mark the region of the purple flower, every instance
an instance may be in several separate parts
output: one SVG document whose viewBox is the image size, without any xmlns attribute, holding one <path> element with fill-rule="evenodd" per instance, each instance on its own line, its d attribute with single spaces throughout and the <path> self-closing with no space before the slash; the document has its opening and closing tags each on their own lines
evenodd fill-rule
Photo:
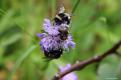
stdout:
<svg viewBox="0 0 121 80">
<path fill-rule="evenodd" d="M 50 35 L 58 35 L 59 34 L 58 29 L 60 27 L 56 26 L 56 27 L 51 25 L 51 23 L 49 19 L 45 19 L 44 22 L 43 27 L 45 32 L 46 32 Z"/>
<path fill-rule="evenodd" d="M 73 72 L 70 73 L 64 76 L 61 80 L 78 80 L 78 79 L 77 75 Z M 67 64 L 66 67 L 64 67 L 60 66 L 59 69 L 60 67 L 60 72 L 63 72 L 72 66 L 69 64 Z"/>
<path fill-rule="evenodd" d="M 40 33 L 42 34 L 38 33 L 37 36 L 39 38 L 43 38 L 47 37 L 47 34 L 45 33 Z"/>
<path fill-rule="evenodd" d="M 41 48 L 43 51 L 46 57 L 51 58 L 59 58 L 61 55 L 64 49 L 65 50 L 70 48 L 68 47 L 70 47 L 74 48 L 75 46 L 75 44 L 72 40 L 72 36 L 68 36 L 67 34 L 67 39 L 66 40 L 62 40 L 60 37 L 60 34 L 63 34 L 59 31 L 61 28 L 65 30 L 65 29 L 69 29 L 66 27 L 70 27 L 66 24 L 58 25 L 52 25 L 49 19 L 45 19 L 44 21 L 43 28 L 45 32 L 46 33 L 40 33 L 42 34 L 39 33 L 37 34 L 38 38 L 41 38 L 40 44 Z"/>
</svg>

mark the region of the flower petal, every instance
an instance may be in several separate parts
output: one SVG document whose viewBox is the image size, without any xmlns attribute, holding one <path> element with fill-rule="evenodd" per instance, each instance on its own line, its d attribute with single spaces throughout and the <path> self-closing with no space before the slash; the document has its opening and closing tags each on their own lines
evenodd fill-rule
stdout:
<svg viewBox="0 0 121 80">
<path fill-rule="evenodd" d="M 63 80 L 78 80 L 78 79 L 77 75 L 73 72 L 72 72 L 68 74 L 61 79 Z M 60 70 L 60 72 L 63 72 L 72 66 L 69 64 L 67 64 L 66 67 L 59 66 Z"/>
<path fill-rule="evenodd" d="M 46 33 L 47 32 L 49 31 L 51 27 L 51 23 L 49 19 L 45 19 L 44 22 L 43 27 Z"/>
<path fill-rule="evenodd" d="M 37 36 L 39 38 L 43 38 L 47 36 L 47 34 L 45 33 L 38 33 Z"/>
<path fill-rule="evenodd" d="M 47 27 L 51 27 L 51 21 L 48 19 L 44 19 L 44 24 L 47 25 L 49 26 Z"/>
<path fill-rule="evenodd" d="M 73 40 L 71 35 L 69 35 L 68 38 L 69 41 L 72 41 Z"/>
<path fill-rule="evenodd" d="M 53 35 L 58 35 L 59 33 L 58 28 L 50 28 L 52 29 L 48 30 L 48 34 Z"/>
<path fill-rule="evenodd" d="M 66 67 L 59 66 L 60 72 L 64 72 L 66 70 L 71 67 L 71 64 L 67 64 Z"/>
<path fill-rule="evenodd" d="M 64 42 L 64 48 L 67 49 L 70 47 L 73 48 L 75 47 L 75 43 L 72 41 L 67 40 L 67 41 Z"/>
<path fill-rule="evenodd" d="M 66 75 L 61 79 L 63 80 L 78 80 L 78 78 L 76 74 L 72 72 L 73 73 L 70 73 Z"/>
<path fill-rule="evenodd" d="M 50 20 L 49 19 L 45 19 L 44 22 L 43 27 L 45 32 L 46 32 L 51 35 L 58 35 L 59 34 L 58 29 L 59 28 L 55 25 L 56 26 L 52 26 Z"/>
<path fill-rule="evenodd" d="M 69 41 L 68 44 L 68 46 L 74 48 L 75 47 L 75 43 L 73 41 Z"/>
</svg>

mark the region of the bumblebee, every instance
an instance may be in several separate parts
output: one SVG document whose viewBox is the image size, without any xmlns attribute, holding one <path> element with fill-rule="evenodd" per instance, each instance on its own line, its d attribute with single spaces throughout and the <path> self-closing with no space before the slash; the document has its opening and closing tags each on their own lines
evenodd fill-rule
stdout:
<svg viewBox="0 0 121 80">
<path fill-rule="evenodd" d="M 54 23 L 57 25 L 65 24 L 69 25 L 70 24 L 71 16 L 67 13 L 65 11 L 64 7 L 61 7 L 58 14 L 56 15 L 54 19 Z"/>
<path fill-rule="evenodd" d="M 60 27 L 58 31 L 59 31 L 59 35 L 61 40 L 66 40 L 68 37 L 69 31 L 68 27 L 69 29 L 70 19 L 71 21 L 71 16 L 67 13 L 65 12 L 65 8 L 64 7 L 60 7 L 59 13 L 55 16 L 54 20 L 54 24 L 57 25 L 61 26 Z"/>
</svg>

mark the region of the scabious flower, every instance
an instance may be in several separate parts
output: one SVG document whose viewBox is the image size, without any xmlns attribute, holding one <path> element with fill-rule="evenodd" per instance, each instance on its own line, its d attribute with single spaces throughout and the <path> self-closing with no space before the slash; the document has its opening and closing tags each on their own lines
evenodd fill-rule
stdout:
<svg viewBox="0 0 121 80">
<path fill-rule="evenodd" d="M 45 32 L 44 33 L 40 33 L 36 35 L 40 38 L 41 38 L 40 44 L 41 48 L 44 53 L 46 57 L 51 58 L 59 58 L 63 52 L 63 50 L 68 49 L 70 47 L 74 48 L 75 44 L 72 40 L 72 36 L 69 35 L 66 40 L 62 40 L 60 37 L 61 32 L 60 34 L 59 29 L 63 26 L 64 27 L 63 23 L 62 25 L 52 25 L 50 20 L 49 19 L 45 19 L 43 24 L 43 28 Z"/>
<path fill-rule="evenodd" d="M 78 79 L 77 75 L 73 72 L 70 73 L 64 76 L 61 80 L 78 80 Z M 60 72 L 63 72 L 72 66 L 69 64 L 67 64 L 66 67 L 59 66 Z"/>
</svg>

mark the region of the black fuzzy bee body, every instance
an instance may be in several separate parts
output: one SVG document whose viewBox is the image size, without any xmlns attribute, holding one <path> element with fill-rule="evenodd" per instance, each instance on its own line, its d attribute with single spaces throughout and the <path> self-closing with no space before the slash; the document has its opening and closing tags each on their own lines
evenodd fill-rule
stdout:
<svg viewBox="0 0 121 80">
<path fill-rule="evenodd" d="M 58 31 L 59 31 L 59 35 L 61 40 L 66 40 L 68 38 L 69 30 L 68 32 L 68 27 L 67 27 L 63 25 L 62 25 Z"/>
<path fill-rule="evenodd" d="M 59 30 L 58 30 L 60 34 L 59 35 L 61 40 L 66 40 L 68 37 L 69 31 L 68 27 L 69 29 L 70 19 L 71 21 L 71 16 L 67 13 L 65 11 L 64 7 L 61 7 L 59 13 L 55 16 L 54 20 L 54 24 L 60 26 Z"/>
<path fill-rule="evenodd" d="M 69 25 L 70 23 L 70 18 L 69 14 L 68 14 L 64 12 L 65 13 L 61 13 L 57 14 L 55 18 L 54 19 L 56 25 L 66 24 Z"/>
<path fill-rule="evenodd" d="M 61 48 L 57 50 L 53 50 L 53 49 L 49 51 L 44 51 L 45 56 L 48 58 L 52 59 L 56 59 L 60 57 L 63 52 L 63 48 L 62 50 Z"/>
<path fill-rule="evenodd" d="M 68 37 L 68 31 L 60 31 L 60 34 L 59 35 L 61 40 L 66 40 Z"/>
</svg>

